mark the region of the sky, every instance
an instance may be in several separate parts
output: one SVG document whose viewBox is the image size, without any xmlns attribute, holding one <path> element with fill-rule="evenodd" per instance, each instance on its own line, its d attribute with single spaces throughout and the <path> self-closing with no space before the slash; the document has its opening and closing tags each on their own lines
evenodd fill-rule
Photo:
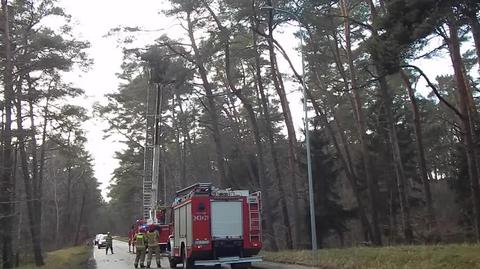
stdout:
<svg viewBox="0 0 480 269">
<path fill-rule="evenodd" d="M 120 25 L 129 26 L 138 26 L 148 29 L 168 28 L 171 23 L 158 13 L 166 7 L 164 1 L 154 0 L 137 0 L 133 1 L 117 0 L 84 0 L 80 1 L 70 0 L 60 0 L 59 5 L 65 8 L 66 12 L 72 16 L 75 34 L 79 39 L 90 41 L 91 47 L 86 51 L 93 60 L 93 66 L 86 72 L 75 70 L 65 75 L 66 80 L 85 90 L 86 96 L 81 102 L 88 108 L 95 102 L 105 103 L 105 94 L 115 92 L 120 82 L 115 73 L 121 72 L 122 53 L 117 44 L 115 37 L 105 37 L 109 30 Z M 103 197 L 108 201 L 107 190 L 114 168 L 119 164 L 114 157 L 115 152 L 123 149 L 118 137 L 105 139 L 103 130 L 107 128 L 107 124 L 98 119 L 91 119 L 84 124 L 88 141 L 87 150 L 91 153 L 94 160 L 95 175 L 99 182 Z M 141 36 L 140 42 L 148 43 L 152 41 L 151 37 Z"/>
<path fill-rule="evenodd" d="M 120 26 L 137 26 L 152 30 L 162 29 L 153 35 L 139 35 L 136 43 L 147 44 L 152 42 L 155 36 L 157 37 L 164 33 L 175 36 L 179 34 L 178 28 L 175 20 L 167 18 L 160 11 L 168 8 L 168 2 L 159 0 L 137 0 L 133 1 L 119 0 L 59 0 L 59 5 L 65 8 L 66 12 L 71 15 L 74 23 L 74 31 L 78 39 L 90 41 L 91 45 L 87 52 L 94 62 L 91 68 L 86 73 L 76 69 L 65 75 L 65 79 L 75 85 L 85 90 L 86 95 L 81 102 L 89 109 L 95 102 L 106 103 L 105 95 L 116 91 L 120 82 L 115 73 L 121 72 L 122 53 L 117 44 L 115 37 L 104 37 L 110 29 Z M 107 192 L 112 173 L 118 163 L 114 157 L 115 152 L 122 149 L 122 144 L 118 137 L 105 139 L 103 130 L 107 128 L 107 124 L 99 119 L 94 118 L 84 123 L 84 127 L 87 131 L 87 150 L 91 153 L 94 160 L 95 175 L 99 182 L 103 197 L 108 201 Z M 304 116 L 298 84 L 288 82 L 285 86 L 289 87 L 288 96 L 291 105 L 292 115 L 297 129 L 301 129 Z M 295 50 L 299 41 L 293 42 L 295 27 L 290 27 L 277 34 L 279 41 L 285 48 L 289 54 L 296 69 L 301 71 L 299 52 Z M 417 63 L 427 74 L 431 79 L 440 74 L 446 74 L 451 72 L 451 67 L 447 58 L 430 61 L 421 61 Z M 281 58 L 279 62 L 283 72 L 289 72 L 288 64 Z"/>
</svg>

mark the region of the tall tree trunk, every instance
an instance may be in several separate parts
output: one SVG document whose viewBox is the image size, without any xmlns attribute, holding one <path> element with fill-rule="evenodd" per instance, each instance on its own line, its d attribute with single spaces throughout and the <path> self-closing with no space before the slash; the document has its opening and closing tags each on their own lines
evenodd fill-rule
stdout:
<svg viewBox="0 0 480 269">
<path fill-rule="evenodd" d="M 16 237 L 17 243 L 15 247 L 15 267 L 19 267 L 20 259 L 19 260 L 21 245 L 20 247 L 20 243 L 17 242 L 22 242 L 22 232 L 23 220 L 23 216 L 24 210 L 18 210 L 18 220 L 16 224 L 17 228 L 16 233 Z"/>
<path fill-rule="evenodd" d="M 12 177 L 16 182 L 17 178 L 18 158 L 18 157 L 18 144 L 14 146 L 13 151 Z M 18 206 L 14 206 L 14 215 L 15 217 L 13 226 L 19 226 L 23 222 L 22 217 L 23 219 L 23 208 L 22 208 Z M 19 255 L 20 251 L 19 250 L 21 246 L 18 242 L 22 242 L 17 240 L 17 244 L 13 243 L 12 247 L 14 256 L 14 262 L 15 266 L 13 267 L 19 267 Z M 16 199 L 23 199 L 17 195 L 16 191 L 14 188 L 15 198 Z M 18 234 L 22 231 L 20 226 L 17 230 Z M 15 228 L 13 228 L 11 232 L 15 232 Z M 13 198 L 12 201 L 16 201 Z"/>
<path fill-rule="evenodd" d="M 42 186 L 41 177 L 44 174 L 40 172 L 40 169 L 43 169 L 43 164 L 39 163 L 38 156 L 38 148 L 36 136 L 36 126 L 34 108 L 33 106 L 34 100 L 33 86 L 31 81 L 27 76 L 28 88 L 28 103 L 29 107 L 30 129 L 31 129 L 30 134 L 31 168 L 31 172 L 32 194 L 33 199 L 32 203 L 34 222 L 34 226 L 33 228 L 36 236 L 39 240 L 38 244 L 41 252 L 42 224 Z M 43 256 L 38 257 L 36 256 L 36 265 L 40 264 L 43 265 Z M 40 157 L 44 158 L 44 148 L 42 148 L 40 153 Z M 42 140 L 45 141 L 45 132 L 42 135 Z M 46 131 L 45 126 L 42 131 Z M 42 158 L 40 162 L 44 161 Z M 41 259 L 37 261 L 37 258 Z"/>
<path fill-rule="evenodd" d="M 458 27 L 454 19 L 450 19 L 449 23 L 449 28 L 450 36 L 447 41 L 454 70 L 454 74 L 457 87 L 457 91 L 462 118 L 461 119 L 463 131 L 463 141 L 465 145 L 470 181 L 471 196 L 473 209 L 474 227 L 476 240 L 480 242 L 480 192 L 478 180 L 478 164 L 474 133 L 475 129 L 475 125 L 473 120 L 475 112 L 469 101 L 471 94 L 469 94 L 469 85 L 466 79 L 465 69 L 464 69 L 460 51 L 460 43 L 458 37 Z"/>
<path fill-rule="evenodd" d="M 57 193 L 57 178 L 55 174 L 52 176 L 54 177 L 53 188 L 54 197 L 55 211 L 55 232 L 54 236 L 55 240 L 55 245 L 58 249 L 59 246 L 58 241 L 60 237 L 60 216 L 59 205 L 59 201 Z"/>
<path fill-rule="evenodd" d="M 397 244 L 398 242 L 398 233 L 397 212 L 397 205 L 396 203 L 398 196 L 395 184 L 392 183 L 395 183 L 391 181 L 387 183 L 388 187 L 389 199 L 389 234 L 390 244 Z"/>
<path fill-rule="evenodd" d="M 362 225 L 362 230 L 366 237 L 373 235 L 373 231 L 366 214 L 365 207 L 361 198 L 361 194 L 359 186 L 358 187 L 357 177 L 355 174 L 351 160 L 350 153 L 348 147 L 347 142 L 344 136 L 343 130 L 338 123 L 337 126 L 344 149 L 343 151 L 342 150 L 338 142 L 334 131 L 328 119 L 326 113 L 322 109 L 309 90 L 307 92 L 308 97 L 312 103 L 317 116 L 321 119 L 329 134 L 334 147 L 338 153 L 340 157 L 340 162 L 344 169 L 347 178 L 352 188 L 358 207 L 358 211 Z M 338 120 L 336 116 L 334 116 L 336 124 Z M 344 154 L 341 152 L 345 152 Z"/>
<path fill-rule="evenodd" d="M 13 70 L 9 19 L 8 0 L 2 0 L 3 30 L 3 45 L 5 61 L 4 63 L 5 67 L 3 71 L 4 93 L 4 110 L 5 118 L 3 138 L 3 166 L 0 185 L 0 213 L 2 217 L 0 222 L 2 257 L 2 268 L 9 269 L 13 267 L 13 238 L 12 238 L 14 215 L 14 203 L 12 203 L 15 197 L 15 182 L 12 176 L 12 166 L 13 162 L 12 149 L 12 104 L 14 96 L 13 83 Z"/>
<path fill-rule="evenodd" d="M 47 131 L 47 126 L 49 119 L 49 104 L 50 98 L 49 100 L 50 88 L 47 93 L 46 102 L 44 108 L 43 123 L 42 130 L 42 134 L 40 150 L 40 154 L 38 178 L 38 194 L 37 198 L 39 202 L 36 210 L 38 215 L 37 218 L 40 223 L 41 223 L 43 214 L 43 206 L 42 208 L 43 194 L 44 173 L 46 158 L 46 153 L 47 147 L 46 143 Z M 39 228 L 41 229 L 41 224 Z"/>
<path fill-rule="evenodd" d="M 79 219 L 77 225 L 75 234 L 74 245 L 78 245 L 79 243 L 79 237 L 81 226 L 83 222 L 85 205 L 86 203 L 86 195 L 88 190 L 87 185 L 88 184 L 85 184 L 85 188 L 82 195 L 81 207 L 80 208 Z"/>
<path fill-rule="evenodd" d="M 188 10 L 187 13 L 188 33 L 192 48 L 194 52 L 195 63 L 198 69 L 206 95 L 207 101 L 207 107 L 208 113 L 211 121 L 210 128 L 216 148 L 216 160 L 220 178 L 219 177 L 219 182 L 222 187 L 227 187 L 229 184 L 226 172 L 225 164 L 224 159 L 225 155 L 220 133 L 218 111 L 213 92 L 213 88 L 208 78 L 207 70 L 206 70 L 203 57 L 200 52 L 195 40 L 194 31 L 194 26 L 191 17 L 192 10 Z"/>
<path fill-rule="evenodd" d="M 230 36 L 229 31 L 224 27 L 217 16 L 209 6 L 210 5 L 204 3 L 206 8 L 208 9 L 211 15 L 215 20 L 220 31 L 221 41 L 223 42 L 225 55 L 225 70 L 228 87 L 233 94 L 239 98 L 247 112 L 248 118 L 254 137 L 256 152 L 257 153 L 258 181 L 264 197 L 262 201 L 265 205 L 266 210 L 264 210 L 265 224 L 267 229 L 271 234 L 271 238 L 270 242 L 272 250 L 278 250 L 278 246 L 276 240 L 277 237 L 273 225 L 272 218 L 273 207 L 271 204 L 271 187 L 270 180 L 267 179 L 265 166 L 263 149 L 257 120 L 255 112 L 251 103 L 236 86 L 231 74 L 232 68 L 231 64 L 230 41 L 229 42 Z"/>
<path fill-rule="evenodd" d="M 233 133 L 231 139 L 234 143 L 238 150 L 240 146 L 244 137 L 248 137 L 249 135 L 248 131 L 239 113 L 235 107 L 234 93 L 231 90 L 225 78 L 222 81 L 226 90 L 227 99 L 226 97 L 227 106 L 231 109 L 223 108 L 226 115 L 230 122 L 232 122 L 231 126 Z M 241 159 L 248 172 L 249 178 L 248 182 L 253 186 L 260 187 L 260 184 L 258 174 L 254 171 L 256 170 L 251 160 L 247 154 L 240 154 Z M 240 187 L 242 183 L 232 176 L 232 178 L 230 178 L 232 187 Z M 221 73 L 222 71 L 218 70 L 217 72 Z"/>
<path fill-rule="evenodd" d="M 154 147 L 154 152 L 153 162 L 157 162 L 153 164 L 153 172 L 152 183 L 156 181 L 156 187 L 155 194 L 153 194 L 152 200 L 155 204 L 152 205 L 155 207 L 160 204 L 161 200 L 165 205 L 166 201 L 161 198 L 164 191 L 164 187 L 162 183 L 165 179 L 165 174 L 164 174 L 166 163 L 164 151 L 164 143 L 163 126 L 164 122 L 163 113 L 166 101 L 168 102 L 165 97 L 165 91 L 168 89 L 165 85 L 158 83 L 154 85 L 156 89 L 155 114 L 155 124 Z"/>
<path fill-rule="evenodd" d="M 186 187 L 185 178 L 183 173 L 184 161 L 182 151 L 182 146 L 180 142 L 180 130 L 178 122 L 178 117 L 176 111 L 176 96 L 174 93 L 172 96 L 172 108 L 171 106 L 172 114 L 172 129 L 173 129 L 175 133 L 174 138 L 175 136 L 175 146 L 177 162 L 178 167 L 176 173 L 177 178 L 178 176 L 178 181 L 180 184 L 180 188 L 184 188 Z"/>
<path fill-rule="evenodd" d="M 273 10 L 270 10 L 268 16 L 268 35 L 267 40 L 270 60 L 271 74 L 275 89 L 279 97 L 287 130 L 288 148 L 288 174 L 292 181 L 291 187 L 292 187 L 291 191 L 293 198 L 293 215 L 295 220 L 294 225 L 295 242 L 298 248 L 306 232 L 302 232 L 304 224 L 299 204 L 298 187 L 299 182 L 297 182 L 299 177 L 298 168 L 298 163 L 296 151 L 296 147 L 297 143 L 295 131 L 288 101 L 286 95 L 285 89 L 283 86 L 283 81 L 278 66 L 276 58 L 273 34 Z M 267 5 L 272 6 L 272 0 L 267 0 Z"/>
<path fill-rule="evenodd" d="M 402 225 L 405 239 L 410 243 L 413 242 L 413 232 L 410 217 L 410 208 L 409 201 L 406 189 L 406 180 L 397 133 L 394 118 L 393 109 L 393 97 L 388 86 L 387 81 L 380 63 L 381 59 L 374 53 L 372 53 L 372 60 L 378 75 L 379 89 L 381 95 L 384 103 L 384 110 L 388 126 L 388 134 L 394 162 L 393 162 L 397 179 L 397 184 L 402 221 Z M 372 0 L 367 0 L 369 5 L 373 22 L 376 22 L 378 14 L 374 4 Z M 372 35 L 373 39 L 380 42 L 379 33 L 373 28 Z"/>
<path fill-rule="evenodd" d="M 400 75 L 402 79 L 404 84 L 407 89 L 411 104 L 412 108 L 414 125 L 414 129 L 416 140 L 418 155 L 418 163 L 420 175 L 423 185 L 425 198 L 427 209 L 428 229 L 431 231 L 433 228 L 433 236 L 436 237 L 435 240 L 439 239 L 439 232 L 433 207 L 432 197 L 428 175 L 428 171 L 426 163 L 425 152 L 423 141 L 422 128 L 421 128 L 419 108 L 416 100 L 414 91 L 411 86 L 410 80 L 404 71 L 400 71 Z"/>
<path fill-rule="evenodd" d="M 43 266 L 44 264 L 41 247 L 41 238 L 36 227 L 37 223 L 35 209 L 35 203 L 33 175 L 37 175 L 28 169 L 29 165 L 26 144 L 26 136 L 24 135 L 27 131 L 23 129 L 23 124 L 22 105 L 21 101 L 23 98 L 21 91 L 22 91 L 21 84 L 21 79 L 19 79 L 16 105 L 17 115 L 16 119 L 18 131 L 18 135 L 21 169 L 24 180 L 27 209 L 28 222 L 32 240 L 32 245 L 34 254 L 34 258 L 36 266 Z"/>
<path fill-rule="evenodd" d="M 406 188 L 406 180 L 400 148 L 392 109 L 393 105 L 393 99 L 390 93 L 386 79 L 384 77 L 379 79 L 380 89 L 382 97 L 384 101 L 384 107 L 387 119 L 389 140 L 391 146 L 397 182 L 401 216 L 402 216 L 402 226 L 405 238 L 409 243 L 413 243 L 413 233 L 410 216 L 410 205 Z M 381 69 L 376 64 L 377 70 Z"/>
<path fill-rule="evenodd" d="M 68 154 L 66 162 L 67 166 L 66 171 L 67 169 L 67 184 L 66 189 L 65 216 L 64 223 L 63 236 L 64 240 L 63 241 L 68 244 L 72 240 L 71 235 L 72 231 L 71 226 L 71 214 L 72 210 L 71 205 L 71 197 L 72 173 L 72 162 L 73 162 L 70 150 L 71 136 L 71 132 L 69 132 L 67 140 L 67 154 Z"/>
<path fill-rule="evenodd" d="M 286 199 L 287 196 L 284 187 L 284 179 L 281 171 L 274 139 L 272 125 L 268 104 L 268 98 L 266 97 L 262 74 L 261 73 L 261 65 L 260 54 L 258 46 L 258 36 L 256 32 L 258 26 L 255 22 L 255 18 L 251 18 L 253 46 L 255 57 L 255 72 L 256 86 L 260 94 L 261 100 L 262 113 L 264 118 L 267 138 L 270 154 L 272 159 L 274 176 L 275 176 L 280 196 L 279 199 L 280 206 L 282 213 L 282 223 L 286 230 L 285 238 L 286 247 L 289 249 L 293 249 L 293 244 L 292 225 L 288 211 Z M 254 5 L 254 1 L 251 2 Z"/>
<path fill-rule="evenodd" d="M 188 128 L 185 126 L 188 122 L 187 123 L 186 121 L 184 126 L 180 126 L 183 138 L 182 157 L 183 158 L 181 174 L 182 182 L 184 182 L 186 188 L 187 182 L 187 149 L 192 146 L 191 145 L 191 139 Z M 183 103 L 180 94 L 177 93 L 176 96 L 177 96 L 177 100 L 178 106 L 182 115 L 184 115 Z"/>
<path fill-rule="evenodd" d="M 352 186 L 359 208 L 359 213 L 362 226 L 362 230 L 366 238 L 371 238 L 373 232 L 365 211 L 365 207 L 361 199 L 361 195 L 354 170 L 350 152 L 346 138 L 335 114 L 333 108 L 331 108 L 336 126 L 339 131 L 343 146 L 343 151 L 336 140 L 335 133 L 327 118 L 326 112 L 322 109 L 310 90 L 306 89 L 306 96 L 311 102 L 316 114 L 323 122 L 326 127 L 332 142 L 340 157 L 341 164 L 344 167 L 347 178 Z M 276 40 L 275 43 L 287 62 L 289 63 L 290 67 L 299 81 L 303 84 L 303 78 L 298 74 L 286 52 L 280 44 Z M 313 66 L 316 79 L 316 84 L 319 89 L 321 89 L 321 80 L 319 77 L 316 64 L 314 62 Z M 340 62 L 337 63 L 346 82 L 345 72 L 344 72 Z M 314 44 L 314 54 L 318 54 L 318 48 Z M 309 30 L 310 36 L 314 36 L 310 32 Z M 348 82 L 346 86 L 348 90 Z"/>
<path fill-rule="evenodd" d="M 373 175 L 367 141 L 366 126 L 362 103 L 357 82 L 356 73 L 352 55 L 351 46 L 350 25 L 348 8 L 345 0 L 341 0 L 342 14 L 344 18 L 344 23 L 346 47 L 348 65 L 350 73 L 351 88 L 354 99 L 354 105 L 356 118 L 356 122 L 358 130 L 362 154 L 362 158 L 368 190 L 371 209 L 372 211 L 373 241 L 375 245 L 382 245 L 382 235 L 379 227 L 380 225 L 378 215 L 378 184 Z"/>
<path fill-rule="evenodd" d="M 274 219 L 272 214 L 273 210 L 272 202 L 272 186 L 266 175 L 265 167 L 264 156 L 258 124 L 253 108 L 250 104 L 245 97 L 240 98 L 241 94 L 236 95 L 241 99 L 245 109 L 247 110 L 248 115 L 250 124 L 253 131 L 255 144 L 257 155 L 257 163 L 260 188 L 262 189 L 263 193 L 263 200 L 262 200 L 265 205 L 266 210 L 262 211 L 264 212 L 265 224 L 268 231 L 270 231 L 271 237 L 270 241 L 271 249 L 275 251 L 278 250 L 278 245 L 276 239 L 278 238 L 274 229 L 272 219 Z"/>
</svg>

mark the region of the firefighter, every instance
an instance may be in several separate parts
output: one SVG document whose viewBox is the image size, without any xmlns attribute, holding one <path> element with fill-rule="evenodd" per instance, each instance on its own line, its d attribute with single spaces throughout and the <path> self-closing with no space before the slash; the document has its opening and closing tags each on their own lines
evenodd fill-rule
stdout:
<svg viewBox="0 0 480 269">
<path fill-rule="evenodd" d="M 132 225 L 131 228 L 128 233 L 128 244 L 129 248 L 128 252 L 130 253 L 131 251 L 134 236 L 135 234 L 134 229 L 134 225 Z"/>
<path fill-rule="evenodd" d="M 112 250 L 111 251 L 111 254 L 113 254 L 113 239 L 110 233 L 110 232 L 107 233 L 106 242 L 106 256 L 108 253 L 108 249 Z"/>
<path fill-rule="evenodd" d="M 159 269 L 161 266 L 161 259 L 160 255 L 159 246 L 158 244 L 160 240 L 158 230 L 157 232 L 156 227 L 153 223 L 149 225 L 149 230 L 146 235 L 148 246 L 149 252 L 148 250 L 147 264 L 147 268 L 150 268 L 151 263 L 152 259 L 152 255 L 155 254 L 155 255 L 157 266 Z"/>
<path fill-rule="evenodd" d="M 157 219 L 160 224 L 166 224 L 165 221 L 165 209 L 160 209 L 162 210 L 158 210 L 157 213 Z"/>
<path fill-rule="evenodd" d="M 145 228 L 141 227 L 135 237 L 133 242 L 134 242 L 136 250 L 136 255 L 134 265 L 135 268 L 139 267 L 138 266 L 139 260 L 140 262 L 140 267 L 142 268 L 146 267 L 144 265 L 145 257 L 145 253 L 147 242 L 147 240 L 145 236 Z"/>
</svg>

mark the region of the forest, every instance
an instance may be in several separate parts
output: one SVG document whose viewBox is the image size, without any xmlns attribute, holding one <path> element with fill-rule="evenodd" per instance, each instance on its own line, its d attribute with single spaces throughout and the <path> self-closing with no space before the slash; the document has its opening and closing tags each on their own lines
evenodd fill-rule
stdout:
<svg viewBox="0 0 480 269">
<path fill-rule="evenodd" d="M 262 191 L 264 242 L 267 250 L 311 249 L 306 134 L 309 129 L 316 227 L 319 248 L 477 242 L 480 238 L 480 120 L 478 109 L 480 62 L 480 1 L 470 0 L 169 0 L 162 14 L 178 22 L 174 34 L 159 31 L 154 43 L 138 47 L 135 42 L 146 30 L 131 24 L 115 28 L 106 35 L 116 37 L 123 50 L 122 72 L 117 75 L 122 84 L 116 92 L 107 95 L 108 104 L 96 103 L 92 115 L 109 123 L 104 135 L 121 137 L 125 147 L 114 156 L 120 162 L 112 176 L 108 203 L 102 199 L 93 171 L 92 160 L 84 146 L 86 141 L 82 124 L 89 112 L 70 101 L 86 93 L 62 81 L 62 72 L 76 67 L 87 69 L 91 60 L 84 52 L 90 44 L 73 36 L 69 16 L 51 0 L 2 0 L 1 48 L 2 71 L 1 132 L 0 227 L 4 268 L 10 268 L 19 255 L 34 255 L 36 265 L 42 265 L 42 248 L 58 249 L 63 244 L 75 244 L 107 226 L 116 234 L 126 234 L 130 226 L 142 213 L 142 193 L 147 149 L 154 143 L 161 144 L 159 190 L 162 204 L 171 203 L 176 190 L 197 182 L 212 182 L 218 187 Z M 63 18 L 66 24 L 58 32 L 42 26 L 41 21 L 49 15 Z M 160 127 L 159 142 L 146 135 L 156 124 Z M 303 113 L 302 101 L 307 101 L 308 118 L 293 118 Z M 161 113 L 155 117 L 154 100 L 159 96 Z M 428 76 L 433 71 L 449 70 L 447 75 Z M 449 64 L 439 65 L 439 59 L 446 59 Z"/>
<path fill-rule="evenodd" d="M 270 249 L 309 248 L 308 194 L 304 130 L 295 130 L 292 109 L 300 109 L 301 105 L 289 101 L 289 95 L 305 86 L 309 112 L 309 124 L 317 226 L 320 247 L 363 244 L 386 245 L 405 243 L 464 242 L 478 239 L 478 203 L 476 95 L 478 80 L 478 2 L 472 1 L 171 1 L 172 8 L 163 12 L 178 19 L 184 31 L 180 39 L 161 34 L 155 44 L 140 48 L 128 46 L 140 28 L 121 28 L 112 30 L 125 38 L 123 72 L 120 76 L 124 82 L 117 93 L 109 95 L 110 104 L 97 107 L 100 116 L 109 120 L 111 132 L 121 132 L 129 148 L 118 154 L 120 165 L 114 173 L 110 205 L 120 217 L 136 215 L 142 199 L 132 200 L 131 193 L 140 198 L 145 141 L 145 124 L 155 112 L 147 111 L 149 96 L 161 95 L 161 163 L 160 194 L 166 192 L 166 203 L 170 202 L 174 191 L 197 181 L 211 181 L 222 187 L 257 189 L 263 191 L 265 239 Z M 439 57 L 451 58 L 451 74 L 430 78 L 415 63 L 421 60 L 432 61 Z M 284 27 L 298 27 L 294 37 L 306 41 L 292 56 L 275 36 Z M 292 63 L 299 53 L 305 57 L 305 75 Z"/>
<path fill-rule="evenodd" d="M 86 138 L 82 124 L 88 117 L 87 109 L 71 101 L 83 95 L 84 91 L 65 82 L 62 74 L 75 66 L 86 69 L 90 61 L 84 50 L 89 46 L 88 42 L 78 39 L 71 34 L 70 17 L 51 0 L 39 1 L 9 1 L 3 0 L 1 16 L 1 97 L 0 101 L 1 125 L 0 135 L 1 139 L 0 218 L 0 241 L 2 252 L 2 268 L 14 268 L 24 261 L 34 261 L 37 266 L 44 265 L 44 251 L 81 243 L 96 229 L 92 225 L 95 209 L 101 206 L 103 202 L 93 170 L 93 160 L 85 148 Z M 51 29 L 44 22 L 50 17 L 55 17 L 62 23 L 60 29 Z"/>
</svg>

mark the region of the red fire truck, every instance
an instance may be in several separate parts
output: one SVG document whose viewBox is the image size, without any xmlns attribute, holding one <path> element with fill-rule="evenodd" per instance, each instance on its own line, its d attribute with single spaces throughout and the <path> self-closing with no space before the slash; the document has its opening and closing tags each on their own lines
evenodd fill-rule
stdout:
<svg viewBox="0 0 480 269">
<path fill-rule="evenodd" d="M 157 229 L 159 233 L 159 243 L 160 249 L 162 253 L 166 252 L 168 246 L 169 240 L 170 230 L 170 226 L 167 222 L 166 216 L 167 210 L 167 208 L 160 208 L 156 210 L 156 218 L 158 222 L 157 227 Z"/>
<path fill-rule="evenodd" d="M 193 268 L 197 266 L 220 266 L 226 264 L 230 264 L 232 268 L 249 268 L 252 262 L 262 261 L 262 257 L 256 256 L 262 247 L 261 224 L 261 196 L 259 191 L 251 194 L 247 191 L 219 190 L 214 188 L 211 183 L 198 183 L 176 192 L 176 197 L 172 207 L 169 247 L 170 251 L 169 259 L 171 268 L 175 268 L 178 264 L 182 264 L 184 268 Z"/>
<path fill-rule="evenodd" d="M 134 226 L 133 235 L 131 239 L 133 242 L 133 238 L 139 231 L 140 227 L 144 227 L 147 231 L 150 229 L 150 225 L 155 225 L 155 229 L 159 232 L 159 242 L 158 244 L 162 253 L 165 253 L 167 249 L 169 241 L 170 229 L 170 224 L 167 223 L 166 214 L 168 208 L 164 207 L 160 207 L 156 209 L 151 210 L 149 218 L 146 220 L 137 220 Z"/>
<path fill-rule="evenodd" d="M 169 241 L 170 230 L 170 226 L 167 222 L 166 215 L 167 211 L 167 207 L 159 207 L 150 211 L 150 217 L 145 221 L 148 225 L 147 227 L 151 225 L 155 225 L 155 229 L 159 232 L 159 242 L 158 244 L 162 253 L 166 252 Z M 148 230 L 149 228 L 145 228 Z"/>
</svg>

